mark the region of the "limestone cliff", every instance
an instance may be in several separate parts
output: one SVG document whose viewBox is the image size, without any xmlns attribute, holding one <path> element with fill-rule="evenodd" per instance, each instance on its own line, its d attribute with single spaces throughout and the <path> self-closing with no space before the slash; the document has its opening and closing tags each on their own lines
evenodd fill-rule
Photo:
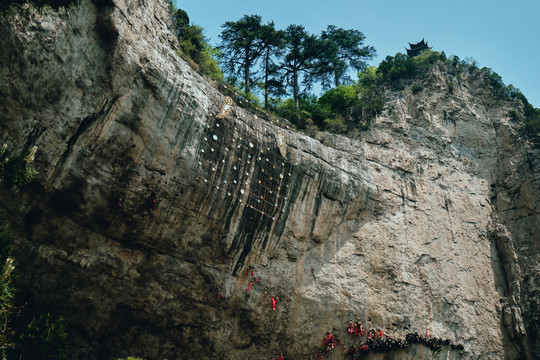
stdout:
<svg viewBox="0 0 540 360">
<path fill-rule="evenodd" d="M 21 288 L 36 306 L 65 316 L 76 359 L 111 359 L 134 354 L 149 359 L 266 359 L 285 351 L 288 359 L 307 359 L 316 354 L 328 330 L 340 336 L 346 345 L 359 341 L 346 333 L 347 321 L 357 315 L 366 327 L 379 328 L 392 337 L 404 339 L 407 333 L 422 332 L 463 345 L 463 349 L 445 344 L 437 355 L 450 359 L 531 359 L 539 357 L 540 275 L 539 249 L 540 201 L 539 153 L 520 138 L 507 112 L 521 105 L 497 99 L 480 73 L 464 73 L 454 79 L 442 62 L 418 79 L 425 87 L 420 93 L 387 91 L 387 108 L 357 140 L 325 134 L 323 143 L 256 115 L 235 103 L 227 114 L 220 113 L 227 100 L 175 54 L 176 41 L 170 27 L 166 1 L 133 0 L 85 1 L 67 11 L 24 9 L 0 19 L 0 140 L 16 147 L 37 145 L 36 165 L 39 175 L 31 186 L 14 194 L 2 192 L 1 218 L 8 219 L 16 232 Z M 408 349 L 388 352 L 384 359 L 430 359 L 434 353 L 425 345 L 410 344 Z M 328 354 L 332 359 L 345 358 L 339 349 Z M 271 297 L 279 298 L 274 312 Z"/>
</svg>

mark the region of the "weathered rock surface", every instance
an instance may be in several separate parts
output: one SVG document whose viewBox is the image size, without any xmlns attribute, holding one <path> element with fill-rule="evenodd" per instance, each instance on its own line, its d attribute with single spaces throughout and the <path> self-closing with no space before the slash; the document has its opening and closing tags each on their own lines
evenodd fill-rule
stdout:
<svg viewBox="0 0 540 360">
<path fill-rule="evenodd" d="M 38 307 L 65 316 L 74 346 L 74 358 L 105 359 L 135 354 L 150 359 L 265 359 L 286 351 L 289 359 L 306 359 L 316 353 L 327 331 L 334 328 L 347 345 L 354 342 L 345 332 L 346 325 L 356 314 L 367 327 L 384 329 L 387 334 L 404 339 L 407 332 L 426 332 L 464 346 L 462 351 L 444 346 L 440 353 L 447 359 L 532 359 L 539 356 L 540 276 L 539 254 L 540 212 L 539 156 L 519 136 L 507 113 L 518 105 L 497 100 L 483 77 L 471 72 L 452 80 L 441 62 L 420 80 L 426 88 L 419 94 L 388 92 L 387 109 L 358 140 L 325 134 L 325 144 L 259 118 L 235 103 L 226 118 L 217 118 L 226 99 L 175 54 L 166 1 L 85 1 L 68 11 L 37 11 L 30 8 L 2 17 L 0 24 L 0 140 L 17 147 L 37 145 L 36 167 L 40 174 L 33 185 L 15 194 L 2 193 L 1 217 L 9 219 L 18 237 L 17 259 L 24 274 L 20 286 Z M 434 353 L 422 345 L 411 345 L 409 350 L 390 352 L 384 359 L 429 359 Z M 244 272 L 253 265 L 255 284 L 247 291 L 252 278 Z M 275 312 L 271 307 L 271 296 L 280 297 Z M 333 358 L 344 358 L 337 350 Z"/>
</svg>

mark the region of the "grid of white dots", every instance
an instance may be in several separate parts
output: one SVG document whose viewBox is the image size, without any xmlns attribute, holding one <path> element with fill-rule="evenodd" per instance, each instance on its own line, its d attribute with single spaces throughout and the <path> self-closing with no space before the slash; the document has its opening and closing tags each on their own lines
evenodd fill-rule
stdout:
<svg viewBox="0 0 540 360">
<path fill-rule="evenodd" d="M 238 201 L 241 206 L 246 206 L 273 220 L 279 220 L 279 215 L 285 212 L 285 206 L 288 200 L 289 180 L 292 174 L 290 163 L 282 156 L 276 143 L 276 137 L 271 128 L 266 128 L 262 131 L 255 131 L 255 139 L 252 134 L 256 128 L 253 124 L 235 123 L 226 119 L 220 119 L 214 118 L 207 124 L 198 154 L 198 164 L 201 170 L 197 179 L 202 182 L 206 183 L 223 192 L 225 197 L 230 197 Z"/>
</svg>

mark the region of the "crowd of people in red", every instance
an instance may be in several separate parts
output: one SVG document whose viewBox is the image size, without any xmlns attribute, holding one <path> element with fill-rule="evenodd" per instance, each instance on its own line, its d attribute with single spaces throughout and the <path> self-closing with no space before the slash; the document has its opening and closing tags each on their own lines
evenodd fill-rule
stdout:
<svg viewBox="0 0 540 360">
<path fill-rule="evenodd" d="M 361 359 L 370 352 L 387 352 L 393 350 L 406 349 L 410 343 L 417 343 L 422 344 L 435 351 L 440 350 L 445 345 L 454 350 L 462 350 L 465 348 L 460 344 L 455 344 L 450 341 L 451 340 L 433 337 L 427 330 L 425 336 L 421 333 L 408 333 L 405 339 L 395 338 L 385 334 L 381 328 L 373 329 L 375 328 L 364 329 L 363 325 L 358 317 L 355 321 L 349 320 L 346 330 L 349 335 L 354 339 L 359 337 L 361 344 L 352 343 L 347 350 L 342 340 L 333 332 L 328 331 L 322 342 L 316 355 L 310 357 L 311 360 L 322 360 L 327 357 L 329 353 L 339 347 L 343 353 L 348 355 L 350 359 L 355 360 Z M 256 275 L 254 267 L 251 265 L 246 269 L 245 274 L 250 281 L 246 291 L 250 291 L 253 285 L 260 283 L 260 277 Z M 276 311 L 276 306 L 279 300 L 278 296 L 270 295 L 272 311 Z M 274 356 L 273 360 L 286 360 L 286 354 L 282 354 Z M 217 295 L 217 299 L 221 299 L 223 295 L 221 291 Z M 264 293 L 268 294 L 266 287 Z M 121 205 L 121 199 L 118 200 Z"/>
<path fill-rule="evenodd" d="M 407 348 L 409 343 L 421 343 L 435 351 L 440 350 L 442 346 L 447 345 L 452 349 L 463 350 L 463 345 L 459 344 L 453 344 L 450 340 L 433 337 L 427 331 L 425 337 L 419 333 L 411 333 L 407 334 L 406 339 L 395 338 L 385 334 L 382 329 L 364 329 L 362 324 L 358 318 L 356 321 L 350 320 L 347 329 L 347 333 L 353 337 L 361 338 L 361 344 L 353 344 L 349 346 L 348 351 L 345 351 L 346 347 L 336 334 L 328 331 L 317 354 L 309 358 L 312 360 L 321 360 L 327 357 L 330 352 L 337 348 L 341 348 L 344 354 L 346 352 L 351 360 L 356 360 L 364 358 L 370 352 L 385 352 Z"/>
</svg>

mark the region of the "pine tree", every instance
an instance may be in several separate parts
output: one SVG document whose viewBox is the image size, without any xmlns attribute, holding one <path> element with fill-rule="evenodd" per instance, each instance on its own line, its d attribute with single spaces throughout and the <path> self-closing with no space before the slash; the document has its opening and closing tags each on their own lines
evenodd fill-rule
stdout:
<svg viewBox="0 0 540 360">
<path fill-rule="evenodd" d="M 317 38 L 313 35 L 308 34 L 302 25 L 289 25 L 285 31 L 286 35 L 287 47 L 284 59 L 281 64 L 281 68 L 284 72 L 288 87 L 292 88 L 293 99 L 297 110 L 299 109 L 300 83 L 303 75 L 308 75 L 314 69 L 316 56 L 319 50 L 319 43 Z M 310 88 L 314 82 L 311 76 L 303 76 L 303 83 L 306 88 Z"/>
<path fill-rule="evenodd" d="M 371 46 L 363 46 L 365 38 L 362 32 L 353 29 L 347 30 L 339 28 L 334 25 L 329 25 L 326 30 L 322 32 L 320 39 L 321 43 L 320 50 L 317 57 L 317 65 L 312 75 L 317 80 L 321 81 L 323 88 L 327 89 L 334 85 L 336 88 L 343 84 L 351 83 L 352 79 L 346 74 L 351 67 L 357 71 L 363 71 L 367 66 L 366 61 L 373 58 L 376 54 L 375 49 Z"/>
<path fill-rule="evenodd" d="M 268 109 L 269 105 L 269 94 L 282 94 L 282 89 L 281 82 L 277 78 L 279 74 L 279 67 L 272 61 L 272 57 L 281 55 L 285 47 L 285 32 L 281 30 L 276 30 L 275 27 L 274 22 L 272 22 L 262 26 L 260 34 L 261 39 L 263 42 L 263 68 L 264 104 L 265 108 Z"/>
<path fill-rule="evenodd" d="M 218 47 L 222 53 L 221 61 L 228 73 L 232 75 L 238 75 L 242 74 L 244 79 L 244 87 L 246 95 L 251 92 L 251 86 L 252 68 L 261 57 L 267 48 L 265 41 L 261 38 L 266 29 L 261 22 L 262 18 L 258 15 L 245 15 L 239 20 L 234 22 L 228 21 L 222 25 L 224 29 L 219 36 L 222 41 L 221 45 Z"/>
</svg>

